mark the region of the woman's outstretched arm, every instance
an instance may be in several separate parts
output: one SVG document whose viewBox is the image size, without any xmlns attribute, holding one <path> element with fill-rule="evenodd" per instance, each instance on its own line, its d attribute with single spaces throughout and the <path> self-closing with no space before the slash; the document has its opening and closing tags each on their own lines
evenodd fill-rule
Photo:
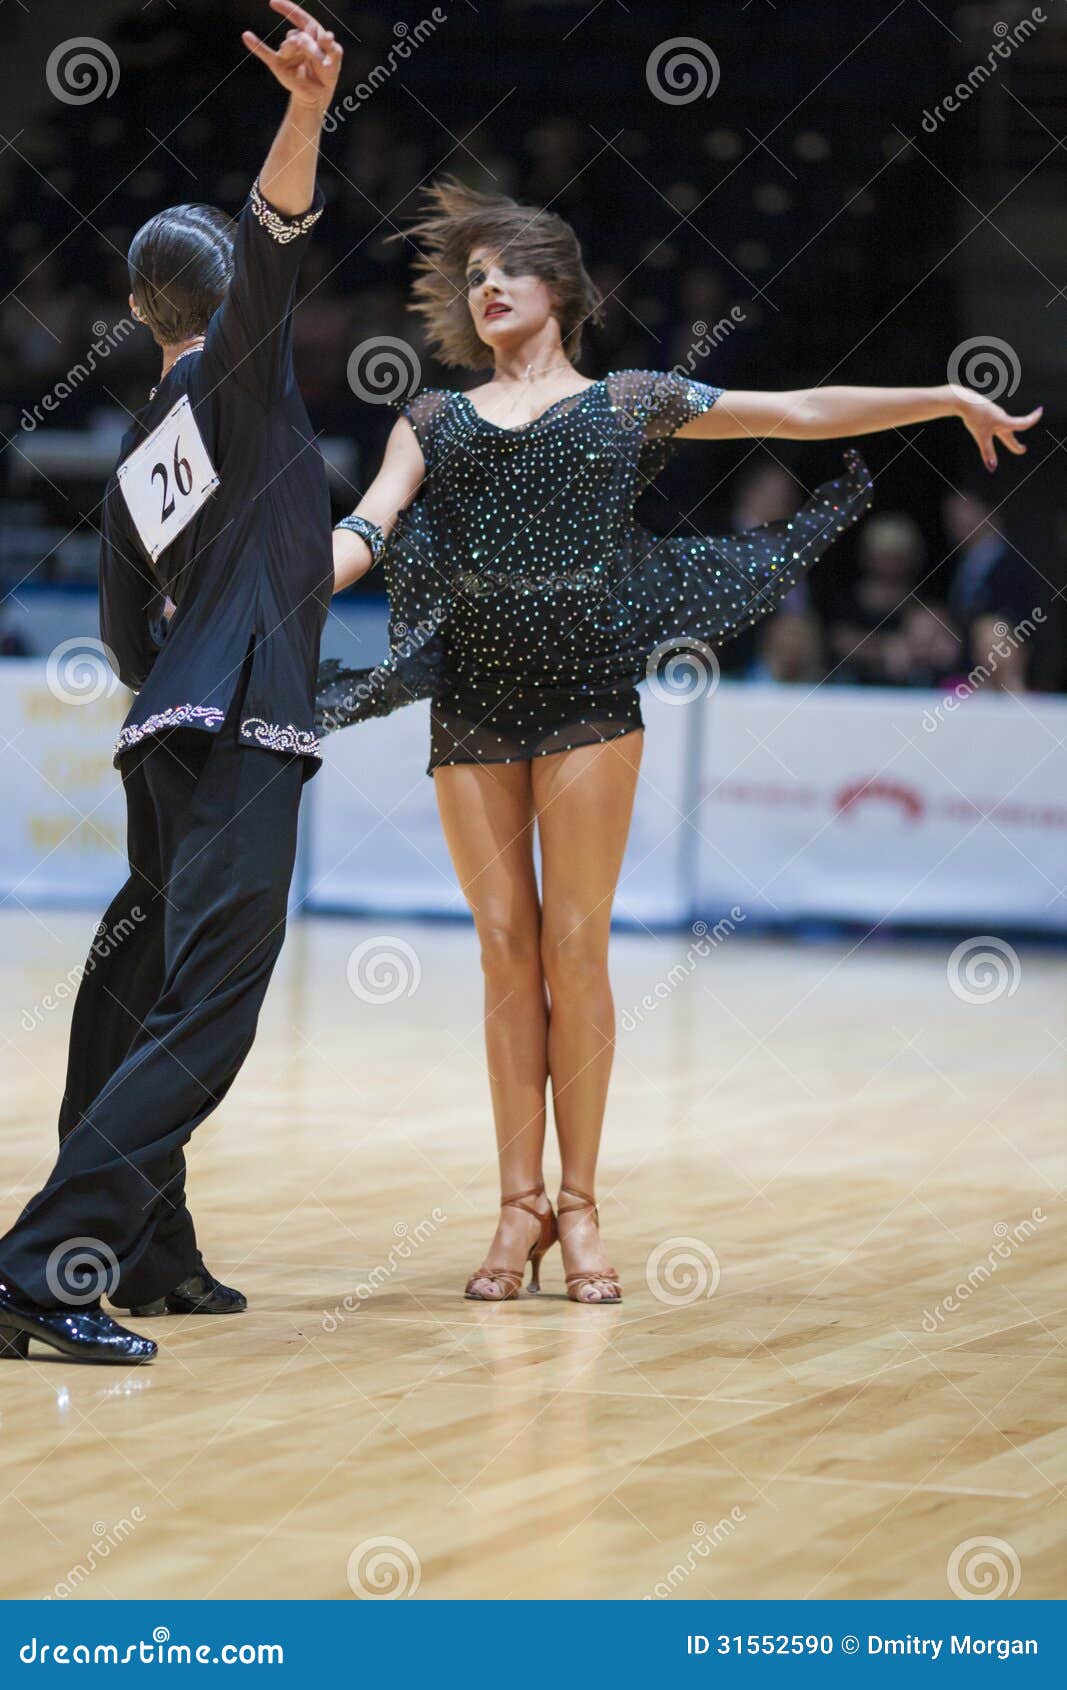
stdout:
<svg viewBox="0 0 1067 1690">
<path fill-rule="evenodd" d="M 367 518 L 388 535 L 394 526 L 400 511 L 414 498 L 425 474 L 424 458 L 413 427 L 406 417 L 400 417 L 391 432 L 380 470 L 365 495 L 355 507 L 352 514 Z M 333 533 L 333 557 L 335 573 L 335 593 L 359 580 L 371 568 L 372 556 L 368 542 L 349 530 L 337 528 Z"/>
<path fill-rule="evenodd" d="M 949 384 L 938 387 L 885 387 L 831 386 L 780 392 L 726 390 L 716 405 L 679 429 L 675 438 L 777 438 L 797 440 L 829 439 L 877 432 L 944 418 L 960 419 L 975 440 L 987 468 L 992 471 L 997 465 L 996 444 L 998 440 L 1013 454 L 1023 454 L 1028 449 L 1016 439 L 1016 433 L 1034 426 L 1042 414 L 1041 406 L 1024 416 L 1012 416 L 996 403 L 965 387 Z"/>
</svg>

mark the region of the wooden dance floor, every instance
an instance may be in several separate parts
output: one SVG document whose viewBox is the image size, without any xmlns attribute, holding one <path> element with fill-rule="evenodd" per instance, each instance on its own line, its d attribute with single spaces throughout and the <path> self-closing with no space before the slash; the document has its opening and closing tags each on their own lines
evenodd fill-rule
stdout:
<svg viewBox="0 0 1067 1690">
<path fill-rule="evenodd" d="M 164 1347 L 155 1366 L 126 1372 L 52 1362 L 0 1364 L 4 1597 L 558 1597 L 947 1597 L 969 1588 L 1045 1599 L 1061 1594 L 1067 1476 L 1063 1187 L 1065 982 L 1061 955 L 1022 948 L 1010 975 L 983 994 L 949 985 L 952 943 L 800 946 L 733 936 L 693 963 L 686 936 L 620 935 L 613 958 L 621 1032 L 601 1177 L 602 1223 L 627 1296 L 619 1309 L 582 1310 L 565 1302 L 559 1252 L 546 1257 L 543 1294 L 493 1309 L 461 1300 L 492 1231 L 496 1190 L 480 1032 L 480 982 L 472 934 L 463 926 L 320 920 L 294 924 L 249 1065 L 192 1148 L 190 1189 L 204 1252 L 216 1273 L 249 1293 L 247 1316 L 140 1322 Z M 71 1004 L 45 1002 L 86 952 L 92 916 L 17 912 L 0 917 L 4 1074 L 0 1168 L 5 1226 L 49 1167 Z M 378 966 L 369 940 L 396 954 L 401 978 Z"/>
</svg>

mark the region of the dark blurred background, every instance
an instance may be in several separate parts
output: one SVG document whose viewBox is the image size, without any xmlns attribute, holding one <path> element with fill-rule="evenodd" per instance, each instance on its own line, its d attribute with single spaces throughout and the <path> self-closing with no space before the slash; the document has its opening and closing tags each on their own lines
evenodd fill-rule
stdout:
<svg viewBox="0 0 1067 1690">
<path fill-rule="evenodd" d="M 806 594 L 724 657 L 726 671 L 794 682 L 945 686 L 981 658 L 973 637 L 979 611 L 1034 628 L 992 683 L 1063 690 L 1067 496 L 1060 443 L 1067 425 L 1064 199 L 1067 186 L 1067 21 L 1060 6 L 934 4 L 934 0 L 747 0 L 695 6 L 615 0 L 449 0 L 445 5 L 321 6 L 346 48 L 343 85 L 356 103 L 325 138 L 322 180 L 328 204 L 303 273 L 297 331 L 299 378 L 329 461 L 337 515 L 350 508 L 374 472 L 394 411 L 355 397 L 346 372 L 354 347 L 383 335 L 411 344 L 425 385 L 473 383 L 434 365 L 406 308 L 411 246 L 402 236 L 424 185 L 443 172 L 556 209 L 578 229 L 589 267 L 608 298 L 607 322 L 588 336 L 584 370 L 676 366 L 720 386 L 785 388 L 827 382 L 942 384 L 956 366 L 1016 410 L 1046 405 L 1028 454 L 989 478 L 962 427 L 947 423 L 869 439 L 863 447 L 876 477 L 875 515 L 819 567 Z M 125 248 L 138 224 L 168 202 L 203 199 L 237 210 L 280 112 L 280 91 L 239 42 L 242 26 L 280 35 L 285 26 L 259 0 L 95 0 L 91 8 L 55 0 L 46 9 L 6 6 L 0 156 L 0 428 L 3 434 L 0 650 L 48 651 L 67 605 L 93 591 L 97 545 L 95 509 L 122 430 L 159 372 L 146 333 L 127 331 Z M 775 443 L 772 450 L 687 444 L 639 511 L 650 526 L 712 532 L 779 517 L 839 467 L 839 446 Z M 675 102 L 649 87 L 650 54 L 678 37 L 693 37 L 717 63 L 715 91 Z M 118 79 L 89 100 L 56 97 L 57 48 L 88 32 L 111 49 Z"/>
</svg>

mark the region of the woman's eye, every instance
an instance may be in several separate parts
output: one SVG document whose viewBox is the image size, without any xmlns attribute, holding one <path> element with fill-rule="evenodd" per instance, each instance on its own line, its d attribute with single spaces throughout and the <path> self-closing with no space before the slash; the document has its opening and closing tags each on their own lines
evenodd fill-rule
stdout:
<svg viewBox="0 0 1067 1690">
<path fill-rule="evenodd" d="M 481 285 L 485 280 L 485 272 L 481 270 L 477 270 L 470 273 L 467 278 L 468 288 L 474 288 Z"/>
</svg>

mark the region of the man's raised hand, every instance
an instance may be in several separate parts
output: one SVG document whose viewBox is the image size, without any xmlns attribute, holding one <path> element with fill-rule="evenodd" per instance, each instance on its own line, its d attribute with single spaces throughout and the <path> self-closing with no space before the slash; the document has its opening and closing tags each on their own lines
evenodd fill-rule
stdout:
<svg viewBox="0 0 1067 1690">
<path fill-rule="evenodd" d="M 288 0 L 270 0 L 271 8 L 287 19 L 292 27 L 278 50 L 271 49 L 251 31 L 243 31 L 242 39 L 248 50 L 263 62 L 296 104 L 324 111 L 333 97 L 340 70 L 343 50 L 332 32 L 325 29 L 304 9 Z"/>
</svg>

